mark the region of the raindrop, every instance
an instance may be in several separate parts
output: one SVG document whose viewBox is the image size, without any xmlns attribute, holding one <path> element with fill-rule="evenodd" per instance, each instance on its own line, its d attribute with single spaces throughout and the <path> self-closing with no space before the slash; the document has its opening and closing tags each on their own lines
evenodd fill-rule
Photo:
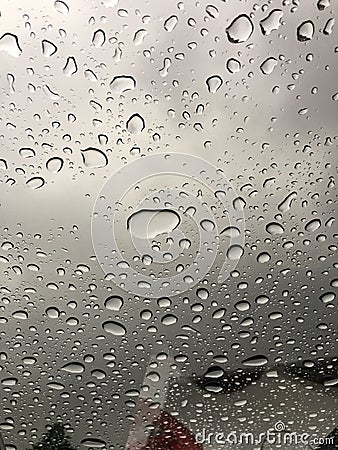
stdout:
<svg viewBox="0 0 338 450">
<path fill-rule="evenodd" d="M 236 73 L 240 71 L 241 69 L 241 63 L 237 59 L 231 58 L 227 60 L 226 66 L 227 70 L 231 73 Z"/>
<path fill-rule="evenodd" d="M 259 367 L 267 364 L 268 363 L 268 359 L 264 356 L 262 355 L 255 355 L 257 356 L 253 356 L 242 361 L 242 363 L 244 366 L 253 367 Z"/>
<path fill-rule="evenodd" d="M 287 196 L 278 206 L 279 211 L 284 212 L 288 211 L 291 207 L 292 203 L 297 196 L 297 192 L 293 192 L 287 195 Z"/>
<path fill-rule="evenodd" d="M 1 380 L 1 384 L 4 386 L 15 386 L 17 384 L 18 380 L 18 379 L 14 377 L 9 377 L 11 378 L 5 378 Z"/>
<path fill-rule="evenodd" d="M 173 231 L 180 223 L 180 217 L 175 211 L 169 210 L 154 210 L 142 209 L 132 214 L 127 221 L 127 228 L 133 236 L 143 239 L 152 239 L 159 235 Z"/>
<path fill-rule="evenodd" d="M 321 225 L 321 223 L 320 219 L 311 219 L 305 226 L 305 231 L 309 232 L 313 232 L 317 230 Z"/>
<path fill-rule="evenodd" d="M 65 65 L 63 69 L 63 73 L 68 77 L 70 77 L 75 74 L 78 70 L 77 65 L 75 58 L 71 56 L 72 57 L 68 57 Z"/>
<path fill-rule="evenodd" d="M 54 307 L 48 307 L 45 312 L 48 317 L 52 319 L 55 319 L 59 317 L 60 316 L 60 312 L 58 308 Z"/>
<path fill-rule="evenodd" d="M 178 320 L 178 319 L 175 315 L 169 314 L 168 314 L 164 316 L 161 321 L 163 324 L 168 326 L 171 325 L 175 324 Z"/>
<path fill-rule="evenodd" d="M 128 120 L 126 124 L 126 127 L 129 132 L 137 135 L 141 133 L 145 128 L 145 122 L 142 116 L 137 113 L 134 113 Z"/>
<path fill-rule="evenodd" d="M 230 246 L 228 250 L 227 251 L 227 257 L 231 260 L 233 261 L 238 260 L 241 258 L 244 252 L 244 250 L 240 245 L 236 244 L 231 246 Z"/>
<path fill-rule="evenodd" d="M 326 35 L 331 35 L 332 31 L 333 31 L 333 27 L 335 23 L 335 20 L 332 18 L 330 18 L 326 23 L 324 28 L 323 30 L 323 34 Z"/>
<path fill-rule="evenodd" d="M 46 169 L 52 173 L 57 173 L 61 171 L 64 163 L 63 159 L 59 157 L 51 157 L 46 163 Z"/>
<path fill-rule="evenodd" d="M 101 439 L 93 438 L 86 438 L 88 439 L 84 439 L 81 441 L 81 445 L 85 447 L 96 448 L 105 448 L 106 446 L 106 442 Z"/>
<path fill-rule="evenodd" d="M 81 149 L 81 153 L 84 165 L 89 168 L 98 168 L 105 167 L 108 163 L 108 159 L 107 157 L 102 151 L 95 148 L 89 147 L 89 148 L 82 150 Z"/>
<path fill-rule="evenodd" d="M 268 16 L 261 20 L 260 23 L 261 30 L 263 35 L 268 35 L 273 31 L 278 29 L 281 23 L 281 19 L 283 15 L 282 11 L 278 9 L 275 9 L 270 12 Z"/>
<path fill-rule="evenodd" d="M 209 232 L 213 231 L 215 228 L 215 223 L 213 221 L 206 219 L 205 219 L 200 222 L 201 227 L 204 231 Z"/>
<path fill-rule="evenodd" d="M 306 21 L 302 23 L 302 24 L 298 26 L 297 31 L 297 38 L 300 42 L 304 42 L 312 39 L 315 31 L 314 25 L 312 21 Z"/>
<path fill-rule="evenodd" d="M 269 234 L 274 235 L 279 235 L 283 234 L 285 230 L 284 230 L 283 226 L 276 222 L 271 222 L 266 225 L 266 230 Z"/>
<path fill-rule="evenodd" d="M 114 295 L 115 296 L 111 296 L 106 299 L 104 305 L 107 309 L 111 310 L 118 311 L 122 308 L 123 304 L 124 303 L 122 298 L 120 296 Z"/>
<path fill-rule="evenodd" d="M 171 32 L 176 26 L 178 22 L 178 17 L 174 15 L 173 15 L 166 19 L 164 23 L 164 28 L 167 32 Z"/>
<path fill-rule="evenodd" d="M 10 55 L 14 57 L 18 57 L 21 55 L 22 51 L 17 36 L 11 33 L 4 33 L 0 39 L 0 51 L 4 51 L 8 53 Z"/>
<path fill-rule="evenodd" d="M 219 90 L 223 83 L 223 82 L 222 78 L 218 75 L 213 75 L 206 80 L 206 84 L 209 92 L 211 93 L 215 93 Z"/>
<path fill-rule="evenodd" d="M 20 156 L 24 158 L 30 158 L 36 156 L 36 155 L 35 151 L 31 148 L 21 148 L 19 151 Z"/>
<path fill-rule="evenodd" d="M 125 327 L 121 324 L 117 322 L 113 321 L 107 321 L 102 324 L 103 329 L 108 333 L 117 336 L 123 336 L 125 335 L 127 331 Z"/>
<path fill-rule="evenodd" d="M 26 183 L 27 186 L 32 189 L 38 189 L 45 185 L 45 180 L 41 177 L 31 177 Z"/>
<path fill-rule="evenodd" d="M 122 76 L 117 76 L 113 78 L 113 79 L 110 83 L 110 88 L 113 94 L 121 94 L 130 90 L 134 90 L 136 86 L 136 81 L 132 76 L 120 75 Z"/>
<path fill-rule="evenodd" d="M 85 370 L 85 366 L 81 363 L 75 362 L 71 362 L 73 363 L 69 363 L 63 366 L 61 369 L 62 370 L 69 373 L 75 374 L 79 374 L 84 372 Z"/>
<path fill-rule="evenodd" d="M 234 19 L 226 30 L 226 32 L 228 39 L 231 43 L 242 43 L 248 40 L 253 33 L 254 27 L 252 22 L 250 18 L 245 14 L 241 14 Z"/>
<path fill-rule="evenodd" d="M 49 57 L 56 53 L 58 49 L 57 48 L 53 43 L 47 40 L 42 40 L 42 51 L 44 56 Z"/>
<path fill-rule="evenodd" d="M 235 304 L 235 308 L 239 311 L 243 312 L 249 310 L 250 308 L 250 303 L 246 301 L 240 301 Z"/>
<path fill-rule="evenodd" d="M 221 367 L 217 366 L 213 366 L 209 368 L 207 368 L 209 369 L 205 372 L 204 377 L 207 378 L 215 379 L 220 378 L 224 376 L 225 372 Z"/>
<path fill-rule="evenodd" d="M 47 383 L 47 386 L 52 389 L 57 390 L 61 390 L 65 389 L 65 386 L 63 384 L 55 382 L 49 382 L 51 383 Z"/>
<path fill-rule="evenodd" d="M 92 44 L 97 48 L 102 47 L 105 42 L 106 38 L 104 31 L 102 29 L 98 29 L 98 30 L 94 32 L 92 40 Z"/>
<path fill-rule="evenodd" d="M 205 9 L 206 13 L 212 18 L 217 19 L 219 16 L 219 12 L 217 8 L 215 6 L 211 5 L 207 5 Z"/>
<path fill-rule="evenodd" d="M 271 257 L 269 253 L 265 252 L 261 252 L 257 257 L 257 261 L 260 263 L 268 263 L 266 262 L 270 261 Z"/>
<path fill-rule="evenodd" d="M 272 57 L 268 57 L 260 66 L 260 68 L 261 72 L 265 75 L 270 75 L 273 71 L 277 64 L 277 62 L 276 58 Z"/>
<path fill-rule="evenodd" d="M 54 6 L 56 10 L 60 13 L 65 15 L 69 13 L 69 9 L 68 5 L 64 2 L 60 0 L 56 0 L 54 3 Z"/>
<path fill-rule="evenodd" d="M 209 291 L 207 289 L 203 288 L 199 288 L 196 293 L 199 298 L 203 300 L 206 300 L 209 296 Z"/>
<path fill-rule="evenodd" d="M 136 31 L 133 39 L 133 43 L 137 46 L 141 45 L 142 44 L 144 40 L 147 35 L 147 31 L 143 29 L 139 29 L 141 30 Z"/>
<path fill-rule="evenodd" d="M 331 302 L 336 298 L 336 294 L 332 292 L 326 292 L 320 296 L 320 300 L 325 304 Z"/>
</svg>

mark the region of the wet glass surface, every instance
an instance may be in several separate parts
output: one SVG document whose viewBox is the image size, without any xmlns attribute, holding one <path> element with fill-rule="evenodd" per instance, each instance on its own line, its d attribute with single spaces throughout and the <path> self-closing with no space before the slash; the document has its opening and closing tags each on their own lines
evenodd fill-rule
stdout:
<svg viewBox="0 0 338 450">
<path fill-rule="evenodd" d="M 1 112 L 0 199 L 1 212 L 0 391 L 0 429 L 6 450 L 125 449 L 129 450 L 228 449 L 338 449 L 337 436 L 337 238 L 336 212 L 337 134 L 337 67 L 338 47 L 335 20 L 337 4 L 334 0 L 215 1 L 77 0 L 32 2 L 0 0 Z"/>
</svg>

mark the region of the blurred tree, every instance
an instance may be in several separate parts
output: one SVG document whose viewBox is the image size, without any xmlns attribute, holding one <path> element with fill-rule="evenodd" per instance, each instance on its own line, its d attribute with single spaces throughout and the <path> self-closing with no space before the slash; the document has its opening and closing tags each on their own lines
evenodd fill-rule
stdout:
<svg viewBox="0 0 338 450">
<path fill-rule="evenodd" d="M 26 449 L 29 450 L 77 450 L 72 445 L 69 437 L 66 433 L 64 425 L 61 423 L 55 423 L 42 437 L 38 443 L 33 445 L 32 449 Z"/>
</svg>

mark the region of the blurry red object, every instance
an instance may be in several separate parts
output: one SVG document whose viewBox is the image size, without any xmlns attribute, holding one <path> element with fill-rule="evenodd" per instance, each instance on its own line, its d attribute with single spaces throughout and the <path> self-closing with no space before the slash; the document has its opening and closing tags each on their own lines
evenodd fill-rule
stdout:
<svg viewBox="0 0 338 450">
<path fill-rule="evenodd" d="M 195 435 L 180 422 L 167 412 L 162 411 L 153 424 L 156 427 L 154 432 L 149 436 L 146 445 L 140 450 L 203 450 L 202 444 L 196 442 Z"/>
</svg>

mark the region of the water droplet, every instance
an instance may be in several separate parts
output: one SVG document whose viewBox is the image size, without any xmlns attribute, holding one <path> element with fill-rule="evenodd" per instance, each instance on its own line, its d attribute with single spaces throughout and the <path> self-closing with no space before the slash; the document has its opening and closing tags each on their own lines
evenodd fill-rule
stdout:
<svg viewBox="0 0 338 450">
<path fill-rule="evenodd" d="M 113 93 L 117 94 L 121 94 L 130 90 L 134 90 L 136 86 L 136 80 L 131 76 L 121 75 L 113 78 L 113 79 L 110 83 L 110 88 L 112 92 Z"/>
<path fill-rule="evenodd" d="M 168 233 L 174 230 L 180 223 L 180 217 L 175 211 L 169 210 L 154 210 L 142 209 L 132 214 L 127 221 L 127 228 L 133 236 L 143 239 L 151 239 L 163 233 Z"/>
<path fill-rule="evenodd" d="M 317 230 L 321 225 L 321 223 L 320 219 L 311 219 L 305 226 L 305 230 L 308 232 L 313 232 Z"/>
<path fill-rule="evenodd" d="M 320 300 L 325 304 L 331 302 L 336 298 L 336 294 L 332 292 L 326 292 L 320 296 Z"/>
<path fill-rule="evenodd" d="M 227 252 L 227 257 L 231 260 L 233 261 L 238 260 L 241 258 L 244 252 L 244 250 L 240 245 L 236 244 L 231 246 L 230 247 Z"/>
<path fill-rule="evenodd" d="M 124 303 L 122 298 L 120 296 L 114 295 L 115 296 L 111 296 L 106 299 L 104 305 L 107 309 L 111 310 L 118 311 L 122 308 L 123 304 Z"/>
<path fill-rule="evenodd" d="M 219 16 L 219 12 L 217 8 L 213 5 L 207 5 L 205 9 L 206 13 L 212 18 L 217 19 Z"/>
<path fill-rule="evenodd" d="M 242 363 L 244 366 L 253 367 L 258 367 L 266 365 L 268 363 L 268 359 L 265 356 L 261 355 L 255 355 L 257 356 L 253 356 L 242 361 Z"/>
<path fill-rule="evenodd" d="M 199 298 L 203 300 L 206 300 L 209 296 L 209 291 L 207 289 L 203 288 L 199 288 L 196 293 Z"/>
<path fill-rule="evenodd" d="M 234 19 L 226 30 L 226 32 L 228 39 L 231 43 L 242 43 L 247 41 L 250 37 L 254 31 L 254 27 L 252 22 L 250 18 L 245 14 L 241 14 Z"/>
<path fill-rule="evenodd" d="M 64 163 L 63 159 L 59 157 L 51 157 L 46 163 L 46 169 L 52 173 L 57 173 L 61 171 Z"/>
<path fill-rule="evenodd" d="M 57 390 L 61 390 L 65 389 L 65 386 L 63 384 L 56 382 L 49 382 L 51 383 L 47 383 L 47 386 L 52 389 Z"/>
<path fill-rule="evenodd" d="M 128 120 L 126 124 L 126 127 L 129 132 L 137 135 L 141 133 L 145 128 L 145 122 L 142 116 L 137 113 L 134 113 Z"/>
<path fill-rule="evenodd" d="M 68 5 L 64 2 L 60 0 L 56 0 L 54 3 L 54 6 L 56 10 L 60 13 L 65 15 L 69 13 L 69 9 Z"/>
<path fill-rule="evenodd" d="M 45 185 L 45 180 L 41 177 L 33 177 L 27 181 L 26 184 L 29 188 L 34 189 L 38 189 Z"/>
<path fill-rule="evenodd" d="M 106 155 L 100 150 L 95 148 L 89 147 L 89 148 L 82 150 L 81 149 L 81 153 L 84 165 L 89 168 L 98 168 L 105 167 L 108 163 L 108 159 Z"/>
<path fill-rule="evenodd" d="M 281 19 L 283 15 L 283 14 L 282 10 L 276 9 L 275 9 L 270 12 L 268 16 L 261 20 L 260 23 L 261 30 L 263 35 L 268 35 L 273 31 L 278 29 L 281 23 Z"/>
<path fill-rule="evenodd" d="M 297 196 L 297 192 L 293 192 L 287 195 L 287 196 L 278 206 L 279 211 L 284 212 L 288 211 L 291 207 L 292 203 Z"/>
<path fill-rule="evenodd" d="M 147 31 L 143 29 L 141 29 L 137 31 L 136 30 L 133 40 L 134 45 L 138 46 L 142 44 L 144 40 L 147 35 Z"/>
<path fill-rule="evenodd" d="M 211 366 L 213 367 L 208 368 L 204 375 L 205 378 L 208 378 L 215 379 L 223 377 L 225 374 L 225 372 L 221 367 L 217 366 Z"/>
<path fill-rule="evenodd" d="M 258 262 L 263 264 L 264 263 L 268 263 L 266 262 L 270 261 L 271 257 L 269 253 L 265 252 L 262 252 L 257 256 L 257 260 Z"/>
<path fill-rule="evenodd" d="M 9 377 L 11 378 L 5 378 L 1 380 L 1 384 L 4 386 L 15 386 L 17 384 L 18 380 L 18 379 L 14 377 Z"/>
<path fill-rule="evenodd" d="M 297 38 L 300 42 L 304 42 L 312 39 L 314 34 L 315 28 L 313 22 L 309 20 L 304 22 L 300 25 L 298 26 L 297 31 Z"/>
<path fill-rule="evenodd" d="M 63 366 L 61 369 L 62 370 L 69 373 L 75 374 L 79 374 L 84 372 L 85 370 L 85 366 L 81 363 L 75 362 L 71 362 L 73 363 L 69 363 Z"/>
<path fill-rule="evenodd" d="M 239 311 L 243 312 L 249 310 L 250 308 L 250 303 L 246 301 L 240 301 L 235 304 L 235 308 Z"/>
<path fill-rule="evenodd" d="M 206 84 L 209 92 L 211 93 L 215 93 L 219 90 L 223 83 L 223 82 L 222 78 L 218 75 L 213 75 L 206 80 Z"/>
<path fill-rule="evenodd" d="M 54 307 L 48 307 L 45 312 L 48 317 L 52 319 L 55 319 L 59 317 L 60 316 L 60 312 L 58 308 Z"/>
<path fill-rule="evenodd" d="M 167 19 L 165 20 L 164 25 L 164 29 L 168 32 L 172 32 L 176 26 L 178 22 L 178 17 L 174 15 L 172 15 Z"/>
<path fill-rule="evenodd" d="M 329 18 L 331 19 L 328 19 L 324 27 L 323 32 L 324 35 L 331 35 L 335 23 L 335 19 L 333 18 Z"/>
<path fill-rule="evenodd" d="M 8 53 L 10 55 L 14 57 L 18 57 L 21 55 L 22 51 L 17 36 L 11 33 L 4 33 L 0 39 L 0 51 L 4 51 Z"/>
<path fill-rule="evenodd" d="M 42 40 L 42 51 L 44 56 L 49 57 L 56 53 L 57 51 L 58 50 L 56 45 L 55 45 L 51 42 L 47 40 Z"/>
<path fill-rule="evenodd" d="M 266 230 L 269 234 L 274 235 L 279 235 L 283 234 L 285 230 L 284 229 L 282 225 L 276 222 L 270 222 L 270 223 L 266 225 Z"/>
<path fill-rule="evenodd" d="M 22 310 L 17 310 L 19 311 L 14 311 L 12 314 L 13 317 L 20 320 L 24 320 L 28 319 L 28 314 L 27 312 Z"/>
<path fill-rule="evenodd" d="M 24 158 L 30 158 L 35 156 L 36 155 L 35 151 L 31 148 L 21 148 L 19 151 L 20 156 Z"/>
<path fill-rule="evenodd" d="M 75 74 L 78 70 L 77 65 L 75 58 L 71 56 L 72 57 L 68 57 L 65 65 L 63 69 L 63 73 L 68 77 L 70 77 Z"/>
<path fill-rule="evenodd" d="M 161 320 L 162 323 L 167 326 L 175 324 L 178 320 L 178 319 L 175 315 L 171 314 L 166 314 Z"/>
<path fill-rule="evenodd" d="M 231 58 L 227 60 L 226 66 L 227 70 L 231 73 L 236 73 L 240 71 L 241 69 L 241 62 L 234 58 Z"/>
<path fill-rule="evenodd" d="M 81 441 L 81 445 L 85 447 L 96 448 L 102 448 L 106 447 L 106 442 L 101 439 L 93 438 L 86 438 L 88 439 L 84 439 Z"/>
<path fill-rule="evenodd" d="M 93 35 L 92 42 L 93 45 L 98 48 L 103 46 L 105 42 L 106 38 L 104 31 L 101 29 L 99 29 L 95 31 Z"/>
<path fill-rule="evenodd" d="M 121 324 L 117 322 L 113 321 L 107 321 L 103 323 L 102 326 L 105 332 L 112 334 L 116 336 L 124 336 L 127 332 L 126 328 Z"/>
<path fill-rule="evenodd" d="M 213 221 L 206 219 L 205 219 L 200 222 L 201 228 L 205 231 L 210 232 L 214 230 L 215 228 L 215 223 Z"/>
<path fill-rule="evenodd" d="M 260 66 L 260 68 L 261 72 L 265 75 L 270 75 L 273 71 L 277 64 L 277 62 L 276 58 L 272 57 L 268 57 Z"/>
</svg>

